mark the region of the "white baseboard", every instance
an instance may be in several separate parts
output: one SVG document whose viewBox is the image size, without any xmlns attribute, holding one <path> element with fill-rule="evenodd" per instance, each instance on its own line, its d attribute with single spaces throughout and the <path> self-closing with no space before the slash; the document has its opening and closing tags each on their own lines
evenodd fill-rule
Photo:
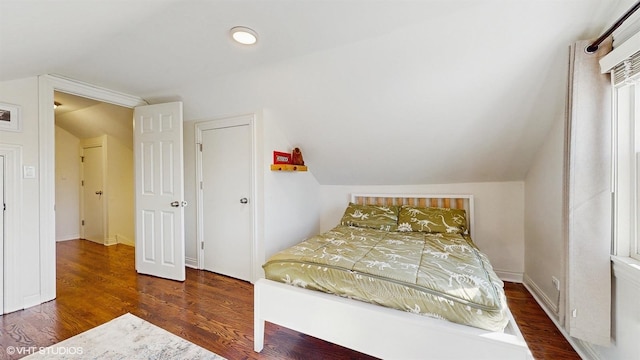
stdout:
<svg viewBox="0 0 640 360">
<path fill-rule="evenodd" d="M 196 258 L 185 257 L 185 266 L 196 269 L 198 269 L 198 262 Z"/>
<path fill-rule="evenodd" d="M 122 244 L 130 246 L 135 246 L 135 242 L 127 237 L 120 234 L 116 234 L 116 240 L 118 244 Z"/>
<path fill-rule="evenodd" d="M 104 245 L 107 246 L 115 245 L 117 244 L 117 240 L 115 236 L 113 237 L 109 237 L 105 238 L 105 241 Z"/>
<path fill-rule="evenodd" d="M 533 294 L 539 297 L 540 299 L 551 312 L 556 319 L 559 312 L 558 304 L 550 298 L 544 292 L 528 275 L 524 275 L 524 283 L 527 288 Z"/>
<path fill-rule="evenodd" d="M 504 271 L 494 269 L 494 271 L 498 277 L 502 280 L 507 282 L 522 283 L 523 281 L 523 273 Z"/>
<path fill-rule="evenodd" d="M 94 240 L 90 239 L 82 238 L 80 239 L 89 241 L 102 245 L 104 245 L 104 243 L 99 241 Z"/>
<path fill-rule="evenodd" d="M 80 238 L 80 233 L 76 234 L 60 235 L 56 236 L 56 242 L 72 240 L 76 240 Z"/>
<path fill-rule="evenodd" d="M 599 360 L 601 359 L 599 355 L 593 348 L 589 343 L 583 341 L 578 339 L 574 339 L 574 343 L 570 344 L 576 349 L 577 348 L 581 350 L 576 350 L 580 356 L 584 359 L 589 360 Z"/>
<path fill-rule="evenodd" d="M 44 302 L 41 298 L 40 294 L 35 294 L 37 295 L 33 295 L 25 297 L 24 296 L 23 303 L 23 307 L 24 309 L 38 305 Z"/>
<path fill-rule="evenodd" d="M 524 285 L 531 294 L 535 300 L 540 306 L 561 333 L 578 354 L 582 359 L 587 360 L 600 360 L 600 357 L 598 355 L 589 344 L 574 338 L 570 336 L 566 330 L 559 323 L 557 319 L 546 305 L 544 301 L 543 302 L 538 293 L 526 282 L 524 282 Z"/>
</svg>

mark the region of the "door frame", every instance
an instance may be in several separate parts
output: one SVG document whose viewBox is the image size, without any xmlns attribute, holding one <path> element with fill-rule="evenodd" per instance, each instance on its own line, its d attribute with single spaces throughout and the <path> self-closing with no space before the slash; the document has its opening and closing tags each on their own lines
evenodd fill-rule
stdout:
<svg viewBox="0 0 640 360">
<path fill-rule="evenodd" d="M 129 108 L 149 104 L 141 98 L 118 92 L 56 75 L 42 75 L 38 77 L 39 109 L 39 179 L 40 188 L 39 205 L 39 231 L 41 258 L 40 276 L 41 282 L 40 300 L 32 305 L 51 300 L 56 297 L 56 263 L 55 230 L 55 120 L 53 105 L 54 99 L 54 90 L 67 93 Z M 25 303 L 25 307 L 31 305 Z"/>
<path fill-rule="evenodd" d="M 198 269 L 204 269 L 204 251 L 203 247 L 204 241 L 203 196 L 203 189 L 200 184 L 203 182 L 202 161 L 202 153 L 200 149 L 202 142 L 202 135 L 203 131 L 234 126 L 248 125 L 249 127 L 251 141 L 251 164 L 249 200 L 251 215 L 251 252 L 250 257 L 251 277 L 250 281 L 253 283 L 257 280 L 255 268 L 256 264 L 261 263 L 257 257 L 258 253 L 257 219 L 258 219 L 257 206 L 258 200 L 256 196 L 256 169 L 257 163 L 256 148 L 256 114 L 252 113 L 214 119 L 195 123 L 196 181 L 195 188 L 197 189 L 196 200 L 196 234 L 197 256 L 197 265 Z"/>
<path fill-rule="evenodd" d="M 7 211 L 4 211 L 4 234 L 0 246 L 0 276 L 0 313 L 2 314 L 17 310 L 22 301 L 19 290 L 21 285 L 20 278 L 16 277 L 7 276 L 5 269 L 18 269 L 20 256 L 16 256 L 19 252 L 21 220 L 21 212 L 17 205 L 22 203 L 22 175 L 20 167 L 22 163 L 22 145 L 0 144 L 0 154 L 4 159 L 4 202 L 7 206 Z"/>
</svg>

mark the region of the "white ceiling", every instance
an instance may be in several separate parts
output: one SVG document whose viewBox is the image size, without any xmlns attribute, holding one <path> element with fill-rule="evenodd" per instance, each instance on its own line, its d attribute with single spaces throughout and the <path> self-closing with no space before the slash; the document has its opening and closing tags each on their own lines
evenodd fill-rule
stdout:
<svg viewBox="0 0 640 360">
<path fill-rule="evenodd" d="M 568 47 L 574 41 L 596 37 L 631 5 L 634 0 L 439 0 L 403 1 L 327 0 L 119 1 L 97 0 L 0 0 L 0 81 L 54 73 L 141 97 L 152 103 L 182 99 L 187 120 L 210 119 L 223 114 L 237 114 L 264 109 L 283 130 L 293 146 L 300 146 L 311 170 L 321 184 L 408 184 L 523 180 L 531 160 L 555 120 L 563 117 Z M 248 48 L 231 43 L 227 31 L 238 24 L 253 28 L 261 36 L 256 47 Z"/>
</svg>

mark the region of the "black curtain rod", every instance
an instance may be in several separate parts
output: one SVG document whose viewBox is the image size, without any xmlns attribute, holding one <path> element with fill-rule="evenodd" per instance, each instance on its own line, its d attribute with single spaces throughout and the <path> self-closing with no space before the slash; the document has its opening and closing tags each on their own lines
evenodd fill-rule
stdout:
<svg viewBox="0 0 640 360">
<path fill-rule="evenodd" d="M 634 13 L 640 8 L 640 1 L 639 1 L 631 8 L 621 17 L 604 33 L 584 50 L 588 53 L 593 53 L 597 51 L 600 44 L 608 37 L 619 27 Z"/>
</svg>

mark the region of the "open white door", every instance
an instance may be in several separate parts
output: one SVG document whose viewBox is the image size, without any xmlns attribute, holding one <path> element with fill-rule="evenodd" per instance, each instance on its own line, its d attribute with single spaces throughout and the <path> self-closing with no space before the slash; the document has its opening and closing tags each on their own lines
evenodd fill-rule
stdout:
<svg viewBox="0 0 640 360">
<path fill-rule="evenodd" d="M 135 204 L 135 212 L 136 236 L 135 240 L 136 270 L 141 273 L 181 281 L 185 281 L 184 206 L 187 206 L 184 200 L 183 151 L 183 133 L 182 102 L 169 103 L 135 107 L 134 112 Z"/>
</svg>

